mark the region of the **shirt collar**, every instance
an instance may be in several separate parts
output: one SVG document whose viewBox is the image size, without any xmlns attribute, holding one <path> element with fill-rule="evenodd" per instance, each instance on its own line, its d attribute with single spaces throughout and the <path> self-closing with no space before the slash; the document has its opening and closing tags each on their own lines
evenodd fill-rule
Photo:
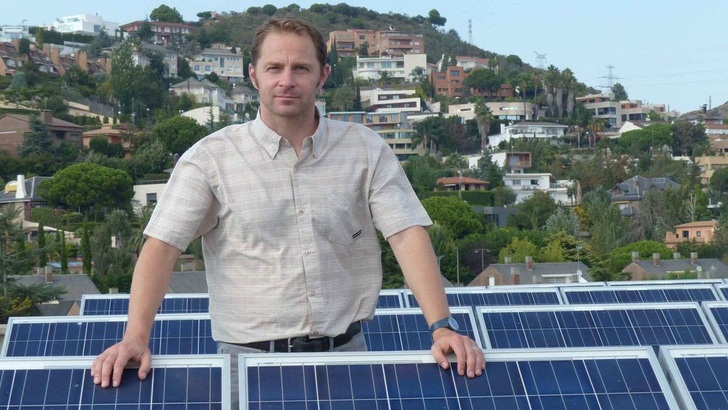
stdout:
<svg viewBox="0 0 728 410">
<path fill-rule="evenodd" d="M 260 111 L 253 122 L 253 133 L 258 142 L 271 158 L 274 158 L 280 149 L 281 140 L 284 138 L 268 127 L 262 120 L 260 116 Z M 318 124 L 317 128 L 312 136 L 313 152 L 314 157 L 320 157 L 326 142 L 328 133 L 328 127 L 325 118 L 321 117 L 318 109 L 316 109 L 315 114 L 318 119 Z"/>
</svg>

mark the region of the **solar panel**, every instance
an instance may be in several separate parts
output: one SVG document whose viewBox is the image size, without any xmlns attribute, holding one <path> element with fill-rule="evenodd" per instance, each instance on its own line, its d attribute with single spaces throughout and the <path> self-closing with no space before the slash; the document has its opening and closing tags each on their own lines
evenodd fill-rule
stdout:
<svg viewBox="0 0 728 410">
<path fill-rule="evenodd" d="M 17 357 L 50 356 L 81 356 L 98 355 L 105 349 L 122 339 L 126 326 L 126 316 L 41 317 L 10 318 L 0 356 Z M 363 332 L 371 350 L 381 351 L 412 350 L 429 350 L 432 344 L 429 328 L 419 308 L 407 309 L 397 308 L 393 309 L 378 309 L 373 320 L 363 322 Z M 153 354 L 194 354 L 215 353 L 218 347 L 212 337 L 209 313 L 179 314 L 157 315 L 151 333 L 150 348 Z M 464 332 L 481 344 L 481 336 L 477 329 L 475 317 L 471 309 L 466 307 L 453 307 L 451 312 L 461 325 Z"/>
<path fill-rule="evenodd" d="M 484 287 L 460 287 L 456 288 L 445 288 L 449 306 L 468 306 L 472 307 L 483 306 L 505 306 L 528 305 L 557 305 L 561 304 L 561 299 L 557 287 L 530 288 L 528 289 L 521 288 L 503 289 L 487 289 Z M 405 290 L 404 295 L 406 307 L 420 307 L 410 290 Z"/>
<path fill-rule="evenodd" d="M 719 343 L 700 307 L 696 302 L 676 304 L 588 305 L 541 307 L 480 307 L 475 310 L 485 337 L 484 347 L 496 349 L 511 348 L 581 347 L 618 346 L 645 346 Z"/>
<path fill-rule="evenodd" d="M 99 295 L 83 295 L 81 302 L 80 315 L 127 315 L 129 306 L 129 294 L 101 294 Z M 166 294 L 157 312 L 159 314 L 186 313 L 207 313 L 209 310 L 209 295 L 205 293 L 173 294 Z"/>
<path fill-rule="evenodd" d="M 104 389 L 94 384 L 89 371 L 92 358 L 24 359 L 0 359 L 0 407 L 12 409 L 132 409 L 145 408 L 186 409 L 230 409 L 230 358 L 225 355 L 194 355 L 196 356 L 156 357 L 152 359 L 152 368 L 145 381 L 139 381 L 136 369 L 130 368 L 123 371 L 121 387 Z"/>
<path fill-rule="evenodd" d="M 728 346 L 667 346 L 661 348 L 659 360 L 661 364 L 681 409 L 688 410 L 703 410 L 724 409 L 728 408 Z"/>
<path fill-rule="evenodd" d="M 83 295 L 81 300 L 80 315 L 124 315 L 128 313 L 129 303 L 129 294 L 97 294 L 93 295 Z M 172 293 L 165 296 L 156 314 L 191 313 L 209 313 L 209 295 L 205 293 Z M 382 289 L 379 294 L 377 308 L 399 308 L 404 307 L 401 289 Z"/>
<path fill-rule="evenodd" d="M 702 285 L 662 286 L 638 285 L 628 286 L 615 286 L 600 288 L 571 288 L 565 287 L 561 289 L 564 303 L 569 304 L 592 304 L 615 303 L 646 303 L 669 302 L 698 302 L 716 300 L 721 300 L 713 285 L 707 284 Z"/>
<path fill-rule="evenodd" d="M 582 349 L 489 351 L 484 375 L 473 379 L 458 376 L 456 372 L 441 369 L 434 361 L 431 355 L 420 352 L 400 352 L 396 354 L 366 353 L 341 353 L 333 355 L 267 354 L 241 355 L 239 360 L 240 378 L 240 402 L 249 409 L 453 409 L 620 409 L 679 409 L 651 349 L 586 350 Z"/>
<path fill-rule="evenodd" d="M 377 306 L 377 308 L 400 308 L 405 307 L 403 302 L 402 291 L 401 289 L 382 289 L 380 291 Z"/>
<path fill-rule="evenodd" d="M 431 350 L 432 340 L 428 324 L 419 308 L 400 308 L 398 309 L 377 309 L 376 313 L 372 320 L 363 322 L 363 333 L 370 351 Z M 481 335 L 477 328 L 475 317 L 470 307 L 453 307 L 449 309 L 452 315 L 458 322 L 461 328 L 461 333 L 468 335 L 482 347 Z"/>
<path fill-rule="evenodd" d="M 699 285 L 709 284 L 714 285 L 724 283 L 722 279 L 676 279 L 674 280 L 646 280 L 637 282 L 633 281 L 610 281 L 606 282 L 607 286 L 633 286 L 637 284 L 639 285 L 662 286 L 673 286 L 696 285 L 701 284 Z"/>
<path fill-rule="evenodd" d="M 0 356 L 7 357 L 58 356 L 96 356 L 108 347 L 121 340 L 126 326 L 126 316 L 81 316 L 75 317 L 64 316 L 60 317 L 11 317 L 9 321 Z M 153 354 L 205 354 L 216 353 L 217 347 L 211 335 L 211 327 L 209 314 L 188 314 L 184 315 L 157 315 L 151 333 L 150 348 Z"/>
<path fill-rule="evenodd" d="M 728 284 L 718 284 L 720 285 L 715 285 L 716 288 L 721 296 L 722 296 L 722 300 L 728 300 Z"/>
<path fill-rule="evenodd" d="M 720 343 L 728 343 L 728 302 L 721 301 L 719 302 L 703 302 L 702 305 L 708 320 Z"/>
</svg>

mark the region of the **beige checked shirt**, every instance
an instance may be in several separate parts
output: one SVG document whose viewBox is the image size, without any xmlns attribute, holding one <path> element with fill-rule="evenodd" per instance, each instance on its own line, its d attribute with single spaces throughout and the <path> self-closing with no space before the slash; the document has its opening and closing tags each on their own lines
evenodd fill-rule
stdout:
<svg viewBox="0 0 728 410">
<path fill-rule="evenodd" d="M 230 126 L 208 136 L 193 146 L 180 158 L 144 233 L 183 250 L 195 237 L 202 235 L 210 304 L 213 338 L 218 341 L 243 343 L 307 335 L 334 336 L 343 333 L 351 322 L 373 317 L 382 279 L 381 252 L 375 229 L 380 230 L 385 238 L 414 225 L 429 226 L 431 221 L 412 189 L 394 153 L 378 134 L 361 125 L 321 118 L 315 134 L 305 140 L 299 159 L 288 141 L 276 134 L 259 119 L 240 125 Z"/>
</svg>

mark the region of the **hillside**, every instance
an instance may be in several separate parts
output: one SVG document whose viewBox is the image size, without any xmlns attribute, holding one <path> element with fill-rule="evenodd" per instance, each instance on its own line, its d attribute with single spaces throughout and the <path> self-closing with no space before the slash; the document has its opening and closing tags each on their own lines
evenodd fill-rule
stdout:
<svg viewBox="0 0 728 410">
<path fill-rule="evenodd" d="M 272 6 L 252 7 L 245 12 L 239 13 L 234 12 L 221 14 L 216 20 L 206 21 L 201 29 L 203 38 L 215 41 L 223 41 L 245 50 L 249 49 L 256 28 L 271 16 L 279 18 L 290 17 L 302 18 L 313 23 L 326 35 L 332 31 L 354 28 L 377 30 L 385 30 L 392 28 L 409 33 L 425 35 L 427 59 L 433 63 L 439 60 L 443 54 L 464 55 L 479 57 L 495 57 L 494 53 L 488 52 L 461 40 L 455 30 L 445 32 L 430 23 L 426 17 L 419 16 L 411 17 L 396 13 L 381 13 L 362 7 L 353 7 L 342 3 L 337 5 L 315 4 L 307 9 L 303 9 L 294 4 L 278 9 Z"/>
</svg>

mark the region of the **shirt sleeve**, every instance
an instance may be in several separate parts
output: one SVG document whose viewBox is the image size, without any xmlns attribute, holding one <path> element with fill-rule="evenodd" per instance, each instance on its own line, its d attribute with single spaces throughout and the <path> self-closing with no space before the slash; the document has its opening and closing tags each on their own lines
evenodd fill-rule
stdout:
<svg viewBox="0 0 728 410">
<path fill-rule="evenodd" d="M 145 236 L 153 237 L 184 251 L 192 240 L 199 236 L 204 234 L 216 226 L 218 221 L 217 214 L 219 203 L 214 193 L 214 188 L 216 179 L 212 173 L 213 167 L 206 166 L 198 150 L 190 149 L 177 163 L 165 188 L 144 231 Z"/>
<path fill-rule="evenodd" d="M 373 172 L 369 194 L 369 204 L 375 226 L 382 234 L 386 238 L 401 231 L 413 226 L 422 226 L 429 227 L 432 222 L 413 189 L 402 167 L 393 151 L 379 136 L 375 134 L 378 142 L 371 151 L 371 160 Z"/>
</svg>

